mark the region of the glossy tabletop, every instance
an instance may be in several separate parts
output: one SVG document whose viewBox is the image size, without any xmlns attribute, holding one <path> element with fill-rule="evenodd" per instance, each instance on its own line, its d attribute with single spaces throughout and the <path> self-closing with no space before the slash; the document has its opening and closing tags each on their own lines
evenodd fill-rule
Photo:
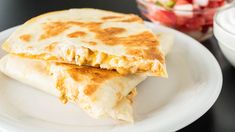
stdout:
<svg viewBox="0 0 235 132">
<path fill-rule="evenodd" d="M 87 7 L 103 9 L 109 10 L 126 13 L 134 13 L 140 15 L 138 9 L 137 9 L 135 0 L 0 0 L 0 31 L 4 30 L 11 27 L 21 24 L 30 18 L 43 13 L 50 11 L 65 9 L 74 8 L 83 8 Z M 223 74 L 223 88 L 221 93 L 218 99 L 211 109 L 204 115 L 196 121 L 190 125 L 180 130 L 180 132 L 197 132 L 201 131 L 210 132 L 231 132 L 235 131 L 235 70 L 228 62 L 224 57 L 217 43 L 216 39 L 214 37 L 201 43 L 205 46 L 211 51 L 218 61 L 221 67 Z"/>
</svg>

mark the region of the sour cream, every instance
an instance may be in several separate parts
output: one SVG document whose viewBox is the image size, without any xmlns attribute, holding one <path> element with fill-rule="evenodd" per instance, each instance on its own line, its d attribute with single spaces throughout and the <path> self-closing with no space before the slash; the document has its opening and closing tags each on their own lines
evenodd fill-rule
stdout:
<svg viewBox="0 0 235 132">
<path fill-rule="evenodd" d="M 235 68 L 235 2 L 233 2 L 233 3 L 224 7 L 217 12 L 215 16 L 214 23 L 214 34 L 218 41 L 221 49 L 225 56 L 233 65 Z"/>
<path fill-rule="evenodd" d="M 217 21 L 219 25 L 227 31 L 233 34 L 235 34 L 235 7 L 231 7 L 221 11 L 222 12 L 219 12 L 216 18 Z"/>
<path fill-rule="evenodd" d="M 214 23 L 214 33 L 216 37 L 218 40 L 219 41 L 224 44 L 235 50 L 235 3 L 232 4 L 227 6 L 227 7 L 222 8 L 224 9 L 219 10 L 215 16 Z"/>
</svg>

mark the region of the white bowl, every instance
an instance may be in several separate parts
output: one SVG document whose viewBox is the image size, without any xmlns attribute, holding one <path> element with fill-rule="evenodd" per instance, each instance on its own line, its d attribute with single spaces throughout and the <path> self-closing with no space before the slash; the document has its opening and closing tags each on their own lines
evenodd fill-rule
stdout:
<svg viewBox="0 0 235 132">
<path fill-rule="evenodd" d="M 233 26 L 235 21 L 235 15 L 233 12 L 235 9 L 235 2 L 232 3 L 222 8 L 216 13 L 214 21 L 214 34 L 217 39 L 219 43 L 219 45 L 223 53 L 230 63 L 235 67 L 235 36 L 234 29 L 235 31 L 235 26 L 230 28 L 229 26 Z M 229 12 L 230 14 L 228 15 L 227 13 Z M 232 14 L 231 12 L 232 10 Z"/>
</svg>

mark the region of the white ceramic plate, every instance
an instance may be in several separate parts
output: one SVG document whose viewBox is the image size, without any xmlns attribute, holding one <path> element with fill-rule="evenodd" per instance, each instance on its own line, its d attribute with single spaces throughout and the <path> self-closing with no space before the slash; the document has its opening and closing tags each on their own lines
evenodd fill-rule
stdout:
<svg viewBox="0 0 235 132">
<path fill-rule="evenodd" d="M 213 104 L 216 100 L 221 90 L 222 84 L 222 76 L 220 68 L 217 62 L 210 52 L 199 43 L 193 39 L 177 31 L 164 27 L 154 25 L 150 23 L 145 24 L 156 32 L 165 32 L 175 34 L 175 41 L 173 49 L 167 58 L 167 67 L 169 75 L 169 79 L 150 77 L 138 86 L 138 94 L 134 103 L 135 119 L 135 124 L 118 124 L 108 120 L 96 120 L 89 117 L 81 110 L 72 104 L 63 105 L 57 98 L 49 95 L 13 80 L 0 73 L 0 126 L 2 131 L 7 132 L 17 132 L 21 131 L 38 132 L 36 131 L 45 132 L 61 132 L 59 131 L 68 132 L 88 131 L 95 132 L 103 131 L 116 132 L 124 131 L 129 132 L 149 132 L 151 131 L 158 132 L 174 131 L 186 126 L 194 121 L 204 114 Z M 0 34 L 0 42 L 4 41 L 8 35 L 16 29 L 12 28 L 5 31 Z M 0 55 L 1 57 L 6 53 L 1 50 Z"/>
</svg>

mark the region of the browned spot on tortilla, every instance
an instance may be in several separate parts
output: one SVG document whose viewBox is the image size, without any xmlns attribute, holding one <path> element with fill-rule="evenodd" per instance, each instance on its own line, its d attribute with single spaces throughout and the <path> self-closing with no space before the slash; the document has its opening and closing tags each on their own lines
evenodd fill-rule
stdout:
<svg viewBox="0 0 235 132">
<path fill-rule="evenodd" d="M 42 40 L 47 39 L 51 37 L 56 36 L 62 33 L 66 30 L 70 28 L 70 27 L 76 25 L 74 26 L 79 26 L 88 28 L 92 28 L 93 27 L 101 24 L 102 23 L 94 22 L 81 22 L 71 21 L 67 21 L 65 22 L 54 22 L 44 23 L 43 26 L 43 32 L 45 32 L 41 35 L 39 40 Z M 79 34 L 81 35 L 81 31 Z"/>
<path fill-rule="evenodd" d="M 157 47 L 158 45 L 159 47 L 159 43 L 156 39 L 154 35 L 148 32 L 142 32 L 142 33 L 135 35 L 130 36 L 122 39 L 122 43 L 126 44 L 127 45 L 133 46 L 133 48 L 128 48 L 126 49 L 129 54 L 144 58 L 152 60 L 157 59 L 162 63 L 166 62 L 165 61 L 164 55 L 161 52 Z"/>
<path fill-rule="evenodd" d="M 84 90 L 84 94 L 88 96 L 92 95 L 96 90 L 98 87 L 97 85 L 87 85 L 85 89 Z"/>
<path fill-rule="evenodd" d="M 72 33 L 71 33 L 67 35 L 67 36 L 71 38 L 82 37 L 86 35 L 86 33 L 81 31 L 77 31 Z"/>
<path fill-rule="evenodd" d="M 104 33 L 105 31 L 105 34 L 109 35 L 107 34 L 111 35 L 114 35 L 122 33 L 126 31 L 126 29 L 118 27 L 111 27 L 103 29 Z"/>
<path fill-rule="evenodd" d="M 70 21 L 66 21 L 68 22 L 63 22 L 66 24 L 70 26 L 75 26 L 73 25 L 78 26 L 84 27 L 89 29 L 92 28 L 98 27 L 103 23 L 99 22 L 84 22 Z"/>
<path fill-rule="evenodd" d="M 69 92 L 70 92 L 72 96 L 71 99 L 74 101 L 76 101 L 78 98 L 79 93 L 78 88 L 71 88 Z"/>
<path fill-rule="evenodd" d="M 117 19 L 119 19 L 114 21 L 118 22 L 129 22 L 127 23 L 132 22 L 139 22 L 143 23 L 143 20 L 139 17 L 136 15 L 130 14 L 129 16 L 124 19 L 124 16 L 107 16 L 100 18 L 103 20 L 108 20 Z"/>
<path fill-rule="evenodd" d="M 92 41 L 90 41 L 87 43 L 93 46 L 97 45 L 97 43 Z"/>
<path fill-rule="evenodd" d="M 128 98 L 132 104 L 134 99 L 134 98 L 137 94 L 137 91 L 135 87 L 127 96 L 127 100 Z"/>
<path fill-rule="evenodd" d="M 122 18 L 124 16 L 107 16 L 103 17 L 100 19 L 104 20 L 108 20 L 113 19 Z"/>
<path fill-rule="evenodd" d="M 43 25 L 44 35 L 43 33 L 40 37 L 40 40 L 42 40 L 58 35 L 66 30 L 70 27 L 67 23 L 61 22 L 50 22 L 52 23 L 47 23 Z"/>
<path fill-rule="evenodd" d="M 88 83 L 86 87 L 85 85 L 84 93 L 88 96 L 91 96 L 99 87 L 104 81 L 114 77 L 117 76 L 121 76 L 121 75 L 114 71 L 106 70 L 104 70 L 96 68 L 80 66 L 73 65 L 67 64 L 63 64 L 60 63 L 56 64 L 65 67 L 69 68 L 66 70 L 70 77 L 75 80 L 75 81 L 80 83 L 84 81 L 89 81 L 89 85 Z"/>
<path fill-rule="evenodd" d="M 116 94 L 117 100 L 120 101 L 123 97 L 123 95 L 119 92 L 117 93 Z"/>
<path fill-rule="evenodd" d="M 62 102 L 63 104 L 64 102 L 64 104 L 68 102 L 67 93 L 67 92 L 64 81 L 66 79 L 62 77 L 63 78 L 58 78 L 58 80 L 56 82 L 56 87 L 60 92 L 60 97 L 59 97 Z"/>
<path fill-rule="evenodd" d="M 72 69 L 67 70 L 68 73 L 71 78 L 78 82 L 81 82 L 85 79 L 81 76 L 79 76 L 77 75 L 75 70 L 71 67 Z M 73 66 L 69 64 L 69 65 L 66 66 Z M 65 63 L 64 65 L 66 65 Z"/>
<path fill-rule="evenodd" d="M 31 39 L 31 35 L 29 34 L 26 34 L 22 35 L 19 37 L 22 41 L 29 42 Z"/>
<path fill-rule="evenodd" d="M 103 28 L 101 27 L 102 23 L 100 22 L 81 22 L 71 21 L 67 21 L 65 22 L 52 22 L 48 24 L 44 25 L 44 29 L 47 29 L 43 35 L 40 36 L 43 38 L 48 38 L 48 36 L 58 35 L 60 33 L 72 26 L 79 26 L 83 28 L 86 28 L 91 32 L 95 33 L 95 37 L 100 41 L 107 45 L 115 46 L 116 45 L 121 45 L 125 47 L 127 52 L 128 53 L 132 55 L 146 59 L 152 60 L 157 59 L 162 63 L 164 63 L 165 59 L 163 55 L 159 49 L 156 47 L 160 44 L 159 43 L 156 38 L 153 34 L 147 31 L 142 32 L 138 34 L 130 35 L 131 36 L 121 37 L 120 37 L 116 35 L 125 32 L 126 30 L 125 28 L 117 27 L 113 27 Z M 128 19 L 130 20 L 123 20 L 126 22 L 141 20 L 143 20 L 137 16 L 133 15 Z M 85 41 L 89 44 L 93 44 L 95 43 L 91 43 L 87 40 L 83 39 L 84 43 Z"/>
<path fill-rule="evenodd" d="M 133 55 L 138 56 L 144 58 L 154 59 L 158 59 L 161 63 L 164 63 L 165 61 L 164 55 L 158 50 L 156 50 L 156 47 L 149 47 L 145 49 L 127 49 L 127 53 Z"/>
<path fill-rule="evenodd" d="M 34 47 L 31 46 L 27 46 L 27 50 L 30 50 Z"/>
<path fill-rule="evenodd" d="M 54 42 L 45 47 L 45 51 L 46 50 L 50 52 L 53 51 L 56 47 L 58 43 L 59 42 Z"/>
<path fill-rule="evenodd" d="M 142 33 L 130 36 L 127 38 L 122 38 L 121 41 L 123 43 L 130 46 L 132 48 L 128 48 L 127 46 L 127 53 L 143 58 L 151 59 L 152 60 L 157 59 L 161 61 L 162 62 L 164 62 L 164 57 L 161 52 L 157 49 L 157 47 L 159 44 L 158 42 L 151 33 L 147 32 L 142 32 Z"/>
<path fill-rule="evenodd" d="M 104 43 L 108 45 L 124 45 L 122 46 L 126 47 L 127 53 L 140 57 L 147 59 L 154 60 L 152 59 L 157 59 L 162 63 L 164 63 L 165 59 L 163 55 L 160 50 L 157 49 L 157 47 L 159 44 L 159 43 L 154 35 L 149 32 L 146 31 L 135 35 L 131 35 L 126 37 L 119 37 L 115 36 L 115 31 L 114 33 L 110 32 L 106 32 L 101 29 L 97 29 L 95 30 L 91 30 L 96 33 L 96 37 Z M 120 32 L 124 32 L 123 30 L 121 31 L 120 29 Z"/>
<path fill-rule="evenodd" d="M 122 22 L 139 22 L 143 23 L 143 20 L 139 17 L 135 15 L 132 15 L 132 16 L 126 19 L 119 21 Z"/>
</svg>

